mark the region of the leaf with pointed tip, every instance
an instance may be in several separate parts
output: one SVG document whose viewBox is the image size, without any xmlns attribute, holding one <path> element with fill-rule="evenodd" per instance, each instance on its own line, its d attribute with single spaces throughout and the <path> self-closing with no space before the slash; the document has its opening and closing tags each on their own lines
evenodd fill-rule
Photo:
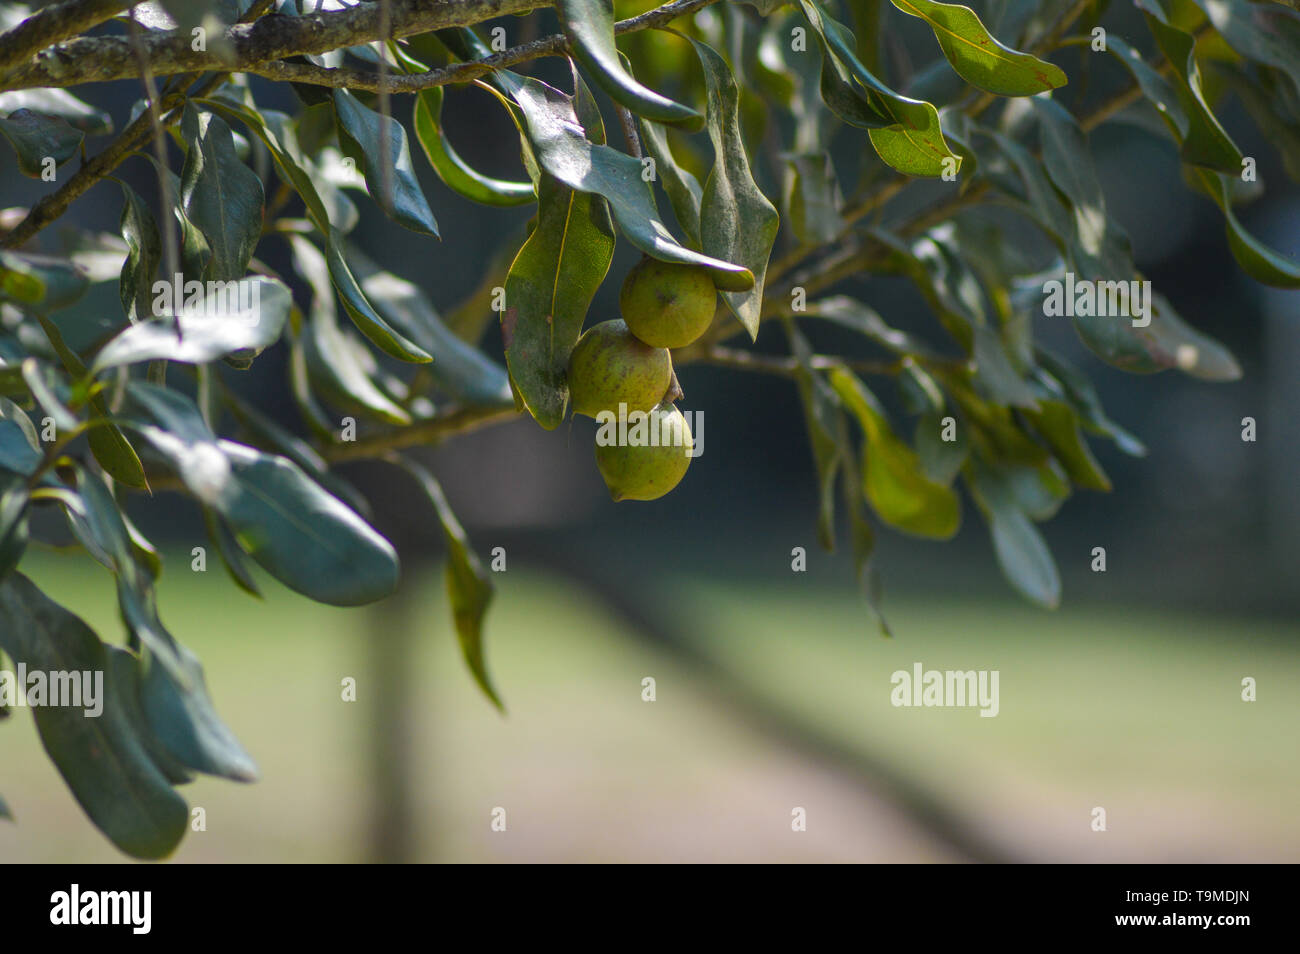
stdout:
<svg viewBox="0 0 1300 954">
<path fill-rule="evenodd" d="M 704 185 L 701 207 L 701 241 L 703 251 L 710 256 L 744 266 L 754 277 L 753 287 L 741 292 L 723 291 L 723 299 L 749 332 L 752 339 L 757 337 L 766 269 L 779 226 L 777 210 L 761 191 L 753 178 L 740 129 L 739 111 L 739 88 L 728 64 L 715 50 L 696 40 L 691 40 L 703 68 L 708 95 L 707 125 L 715 156 L 713 167 Z"/>
<path fill-rule="evenodd" d="M 187 829 L 188 808 L 153 761 L 142 739 L 140 726 L 127 702 L 135 699 L 139 684 L 137 662 L 130 653 L 105 645 L 83 621 L 48 598 L 22 574 L 12 573 L 0 583 L 0 648 L 33 671 L 83 671 L 103 673 L 103 712 L 96 718 L 87 718 L 81 709 L 64 706 L 43 706 L 32 709 L 42 744 L 88 817 L 119 849 L 135 858 L 164 858 L 176 848 Z"/>
<path fill-rule="evenodd" d="M 228 281 L 242 277 L 262 234 L 264 193 L 260 178 L 240 160 L 235 150 L 232 132 L 223 119 L 211 112 L 202 112 L 187 103 L 180 128 L 188 150 L 181 176 L 181 200 L 186 217 L 201 231 L 211 252 L 203 278 L 216 281 Z"/>
<path fill-rule="evenodd" d="M 107 134 L 114 128 L 110 113 L 93 107 L 61 88 L 33 88 L 0 92 L 0 115 L 8 116 L 21 109 L 27 109 L 39 114 L 61 118 L 73 127 L 88 135 Z"/>
<path fill-rule="evenodd" d="M 678 224 L 690 242 L 698 248 L 700 244 L 700 211 L 703 195 L 703 190 L 697 178 L 678 164 L 673 155 L 666 132 L 652 121 L 642 119 L 640 123 L 642 140 L 650 157 L 654 158 L 657 177 L 668 197 Z"/>
<path fill-rule="evenodd" d="M 1050 551 L 1032 521 L 1018 503 L 1013 488 L 1004 476 L 972 458 L 965 471 L 967 483 L 988 525 L 999 565 L 1008 581 L 1031 601 L 1050 609 L 1056 608 L 1059 603 L 1061 589 L 1059 575 Z"/>
<path fill-rule="evenodd" d="M 723 261 L 687 248 L 678 243 L 659 216 L 650 186 L 643 178 L 642 162 L 609 146 L 593 144 L 584 136 L 570 97 L 536 79 L 501 70 L 495 74 L 498 83 L 522 109 L 528 139 L 543 170 L 573 190 L 605 197 L 617 226 L 633 244 L 647 254 L 662 261 L 708 268 L 718 289 L 741 292 L 754 286 L 754 274 L 741 264 Z"/>
<path fill-rule="evenodd" d="M 144 321 L 151 313 L 151 291 L 154 277 L 162 256 L 160 236 L 153 214 L 140 196 L 129 185 L 119 180 L 125 201 L 120 221 L 121 235 L 127 244 L 128 254 L 122 266 L 119 283 L 121 302 L 130 322 Z"/>
<path fill-rule="evenodd" d="M 41 178 L 48 159 L 53 159 L 57 168 L 76 155 L 85 135 L 61 118 L 39 114 L 29 109 L 19 109 L 0 119 L 0 132 L 10 143 L 16 153 L 20 172 L 32 178 Z"/>
<path fill-rule="evenodd" d="M 1230 181 L 1226 175 L 1198 168 L 1195 173 L 1223 212 L 1228 243 L 1233 256 L 1244 271 L 1259 282 L 1270 286 L 1293 289 L 1300 288 L 1300 260 L 1285 257 L 1257 240 L 1245 230 L 1232 209 Z"/>
<path fill-rule="evenodd" d="M 806 245 L 819 245 L 833 241 L 845 229 L 841 211 L 843 201 L 829 152 L 813 154 L 787 154 L 782 157 L 787 166 L 786 210 L 792 230 L 799 241 Z"/>
<path fill-rule="evenodd" d="M 466 663 L 480 688 L 498 709 L 504 712 L 504 706 L 488 675 L 483 653 L 483 619 L 494 595 L 490 577 L 471 547 L 467 535 L 449 505 L 438 481 L 424 468 L 405 458 L 395 457 L 395 461 L 412 475 L 433 504 L 442 527 L 448 552 L 446 573 L 447 589 L 458 639 Z"/>
<path fill-rule="evenodd" d="M 614 13 L 612 0 L 558 0 L 557 7 L 563 29 L 575 57 L 610 96 L 634 113 L 656 121 L 681 126 L 690 130 L 700 129 L 703 119 L 697 111 L 665 97 L 639 83 L 622 65 L 614 40 Z"/>
<path fill-rule="evenodd" d="M 933 481 L 927 477 L 915 452 L 895 435 L 883 410 L 866 386 L 847 368 L 840 366 L 830 369 L 829 381 L 847 409 L 856 416 L 865 438 L 863 449 L 863 489 L 867 499 L 882 521 L 900 530 L 928 538 L 947 539 L 954 535 L 960 526 L 961 509 L 959 500 L 951 488 Z"/>
<path fill-rule="evenodd" d="M 968 7 L 925 0 L 892 0 L 893 5 L 903 12 L 922 19 L 931 26 L 946 58 L 956 72 L 970 84 L 1001 96 L 1013 97 L 1034 95 L 1066 84 L 1067 78 L 1061 69 L 1032 55 L 1007 48 L 990 34 L 976 13 Z"/>
<path fill-rule="evenodd" d="M 537 198 L 531 181 L 507 181 L 482 174 L 467 164 L 449 142 L 441 126 L 441 112 L 444 94 L 442 87 L 434 87 L 418 92 L 414 109 L 413 128 L 429 162 L 444 184 L 460 195 L 472 201 L 491 206 L 508 207 L 531 204 Z"/>
<path fill-rule="evenodd" d="M 335 89 L 334 102 L 341 133 L 354 141 L 363 156 L 368 192 L 391 219 L 411 230 L 438 237 L 438 227 L 415 174 L 405 131 L 399 122 L 364 105 L 348 89 Z M 385 170 L 378 167 L 385 139 L 390 167 Z"/>
<path fill-rule="evenodd" d="M 108 368 L 155 360 L 168 360 L 191 364 L 202 364 L 228 356 L 251 358 L 279 339 L 293 303 L 288 288 L 277 280 L 263 276 L 254 276 L 227 284 L 227 290 L 216 289 L 195 305 L 186 304 L 172 316 L 151 319 L 128 326 L 101 349 L 93 361 L 92 372 L 97 374 Z"/>
</svg>

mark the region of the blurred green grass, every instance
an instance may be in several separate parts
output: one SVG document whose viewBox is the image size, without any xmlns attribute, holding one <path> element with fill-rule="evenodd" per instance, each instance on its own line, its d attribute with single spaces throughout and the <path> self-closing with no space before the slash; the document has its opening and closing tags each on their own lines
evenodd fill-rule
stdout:
<svg viewBox="0 0 1300 954">
<path fill-rule="evenodd" d="M 1077 605 L 1050 614 L 1014 604 L 895 600 L 889 606 L 895 639 L 879 637 L 852 592 L 799 582 L 749 587 L 670 578 L 653 581 L 674 627 L 766 699 L 806 726 L 919 782 L 971 826 L 1022 854 L 1047 860 L 1300 860 L 1300 822 L 1293 811 L 1300 774 L 1300 645 L 1295 626 L 1281 622 Z M 488 662 L 510 712 L 503 718 L 478 694 L 458 658 L 438 568 L 412 570 L 414 632 L 408 740 L 414 809 L 410 845 L 421 861 L 950 860 L 958 856 L 859 779 L 771 736 L 731 706 L 707 677 L 633 633 L 594 596 L 565 581 L 517 568 L 497 576 L 498 598 L 488 618 Z M 376 802 L 372 782 L 375 630 L 399 619 L 382 608 L 342 610 L 313 605 L 266 580 L 261 603 L 236 591 L 218 568 L 192 574 L 187 556 L 170 557 L 158 594 L 163 619 L 203 660 L 218 709 L 258 762 L 264 778 L 249 787 L 203 777 L 181 791 L 206 812 L 207 831 L 189 834 L 176 861 L 365 861 Z M 28 713 L 21 710 L 0 726 L 0 789 L 17 819 L 0 825 L 0 861 L 120 861 L 120 857 L 87 822 L 41 749 Z M 916 662 L 928 669 L 999 669 L 1001 714 L 981 719 L 975 709 L 893 708 L 889 675 Z M 121 633 L 109 577 L 84 559 L 41 555 L 23 569 L 109 639 Z M 1239 701 L 1243 676 L 1259 680 L 1259 702 Z M 790 832 L 791 807 L 808 809 L 808 832 Z M 1106 807 L 1109 831 L 1090 831 L 1092 807 Z M 341 701 L 341 680 L 358 680 L 358 702 Z M 640 701 L 644 676 L 656 678 L 657 702 Z M 506 808 L 507 832 L 490 831 L 490 813 Z"/>
</svg>

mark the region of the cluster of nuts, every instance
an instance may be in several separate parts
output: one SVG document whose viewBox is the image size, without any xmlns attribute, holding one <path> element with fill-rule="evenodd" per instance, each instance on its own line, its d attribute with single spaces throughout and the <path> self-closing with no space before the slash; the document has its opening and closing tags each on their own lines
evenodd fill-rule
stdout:
<svg viewBox="0 0 1300 954">
<path fill-rule="evenodd" d="M 716 288 L 706 268 L 664 262 L 646 257 L 628 273 L 620 292 L 621 319 L 605 321 L 588 329 L 574 346 L 567 372 L 572 411 L 604 421 L 635 415 L 643 417 L 647 431 L 658 439 L 647 441 L 596 441 L 596 463 L 614 499 L 654 500 L 668 493 L 682 480 L 689 464 L 693 441 L 685 417 L 672 401 L 677 397 L 670 350 L 692 344 L 710 327 L 716 307 Z"/>
</svg>

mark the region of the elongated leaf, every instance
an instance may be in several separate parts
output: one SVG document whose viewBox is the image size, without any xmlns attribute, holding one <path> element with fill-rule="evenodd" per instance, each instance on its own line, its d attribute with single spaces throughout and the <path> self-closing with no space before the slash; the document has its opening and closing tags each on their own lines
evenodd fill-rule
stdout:
<svg viewBox="0 0 1300 954">
<path fill-rule="evenodd" d="M 1195 54 L 1196 41 L 1191 35 L 1173 25 L 1165 0 L 1135 0 L 1136 5 L 1143 10 L 1150 30 L 1173 70 L 1173 78 L 1182 108 L 1189 121 L 1189 127 L 1182 145 L 1182 158 L 1186 162 L 1232 173 L 1240 173 L 1242 156 L 1240 151 L 1214 115 L 1205 97 L 1199 68 Z"/>
<path fill-rule="evenodd" d="M 703 195 L 703 190 L 697 178 L 678 164 L 673 156 L 667 135 L 658 125 L 644 118 L 640 124 L 642 140 L 648 153 L 655 161 L 656 175 L 668 197 L 678 224 L 690 242 L 696 247 L 700 247 L 700 211 Z"/>
<path fill-rule="evenodd" d="M 185 215 L 204 235 L 211 254 L 204 277 L 210 280 L 225 281 L 241 278 L 261 236 L 264 195 L 261 179 L 238 158 L 230 128 L 220 117 L 210 112 L 202 112 L 187 103 L 182 120 L 182 131 L 188 150 L 181 178 L 181 197 Z"/>
<path fill-rule="evenodd" d="M 973 10 L 962 5 L 939 3 L 932 0 L 892 0 L 894 6 L 906 13 L 923 19 L 931 26 L 946 58 L 956 72 L 970 84 L 1002 96 L 1029 96 L 1065 85 L 1068 79 L 1061 69 L 1032 55 L 1013 50 L 1003 45 L 990 34 Z"/>
<path fill-rule="evenodd" d="M 93 427 L 88 431 L 87 440 L 93 455 L 108 474 L 116 481 L 130 487 L 145 489 L 148 484 L 139 456 L 118 426 L 101 394 L 97 394 L 89 401 L 92 415 L 97 419 L 108 423 Z M 65 368 L 74 379 L 84 378 L 88 372 L 80 357 L 66 345 L 58 328 L 53 322 L 41 315 L 38 319 L 46 335 Z"/>
<path fill-rule="evenodd" d="M 0 492 L 0 581 L 18 566 L 25 552 L 29 536 L 27 507 L 31 497 L 25 480 L 9 478 Z"/>
<path fill-rule="evenodd" d="M 1300 288 L 1300 259 L 1286 257 L 1261 243 L 1245 230 L 1232 209 L 1230 180 L 1223 174 L 1197 168 L 1195 174 L 1219 206 L 1224 215 L 1229 246 L 1234 258 L 1247 274 L 1264 284 L 1284 288 Z"/>
<path fill-rule="evenodd" d="M 557 7 L 564 32 L 570 42 L 574 55 L 603 89 L 615 100 L 637 114 L 656 121 L 696 129 L 702 125 L 702 118 L 697 111 L 667 98 L 640 84 L 623 66 L 614 43 L 613 0 L 558 0 Z"/>
<path fill-rule="evenodd" d="M 414 112 L 414 131 L 432 167 L 447 186 L 467 199 L 486 205 L 505 207 L 527 205 L 536 200 L 536 195 L 531 181 L 512 181 L 499 179 L 479 173 L 463 160 L 448 140 L 441 126 L 443 91 L 442 87 L 433 87 L 418 92 Z"/>
<path fill-rule="evenodd" d="M 1210 21 L 1233 49 L 1249 60 L 1267 64 L 1286 73 L 1300 95 L 1300 11 L 1289 9 L 1277 3 L 1257 3 L 1246 0 L 1194 0 Z"/>
<path fill-rule="evenodd" d="M 1170 128 L 1177 144 L 1181 146 L 1187 136 L 1190 126 L 1190 120 L 1181 103 L 1176 89 L 1163 75 L 1145 61 L 1138 52 L 1119 37 L 1109 33 L 1106 43 L 1106 49 L 1127 67 L 1147 99 Z"/>
<path fill-rule="evenodd" d="M 188 810 L 149 755 L 126 701 L 136 697 L 138 682 L 137 662 L 127 652 L 104 645 L 84 622 L 48 598 L 22 574 L 13 573 L 0 582 L 0 648 L 32 670 L 103 673 L 103 712 L 96 718 L 87 718 L 81 709 L 63 706 L 43 706 L 32 709 L 42 743 L 84 811 L 118 848 L 134 857 L 154 859 L 168 856 L 180 842 L 188 823 Z"/>
<path fill-rule="evenodd" d="M 506 311 L 501 315 L 511 378 L 531 414 L 545 429 L 553 429 L 562 421 L 568 401 L 566 378 L 569 356 L 578 339 L 591 301 L 608 271 L 612 258 L 615 240 L 608 208 L 601 197 L 574 191 L 547 175 L 541 181 L 541 197 L 536 225 L 511 266 L 505 282 Z"/>
<path fill-rule="evenodd" d="M 827 105 L 847 122 L 868 129 L 873 146 L 887 164 L 908 175 L 938 177 L 949 171 L 956 173 L 962 160 L 948 146 L 943 136 L 937 110 L 932 104 L 900 95 L 876 78 L 857 57 L 855 39 L 847 28 L 829 16 L 813 0 L 799 0 L 799 4 L 811 27 L 821 38 L 825 54 L 822 83 L 822 93 Z"/>
<path fill-rule="evenodd" d="M 132 423 L 159 452 L 168 458 L 192 493 L 226 519 L 241 547 L 282 583 L 318 602 L 344 606 L 360 605 L 384 597 L 395 589 L 398 579 L 398 559 L 390 544 L 354 512 L 311 480 L 291 461 L 213 436 L 192 401 L 174 391 L 133 381 L 127 393 L 142 420 Z"/>
<path fill-rule="evenodd" d="M 1056 608 L 1060 600 L 1060 579 L 1052 556 L 1036 527 L 1017 502 L 1014 490 L 1004 477 L 973 460 L 966 470 L 967 483 L 988 524 L 1000 568 L 1010 583 L 1030 600 L 1049 609 Z"/>
<path fill-rule="evenodd" d="M 1049 444 L 1068 475 L 1077 485 L 1094 490 L 1109 491 L 1112 487 L 1110 481 L 1090 450 L 1079 429 L 1077 415 L 1069 405 L 1061 401 L 1041 400 L 1036 409 L 1025 411 L 1026 415 Z"/>
<path fill-rule="evenodd" d="M 429 299 L 418 286 L 382 269 L 359 251 L 349 247 L 348 255 L 363 291 L 387 322 L 423 349 L 437 357 L 426 372 L 440 389 L 457 400 L 468 405 L 506 407 L 513 405 L 508 376 L 503 367 L 458 337 L 447 327 Z"/>
<path fill-rule="evenodd" d="M 815 154 L 788 154 L 782 157 L 787 165 L 786 209 L 792 230 L 800 242 L 809 245 L 820 245 L 834 240 L 845 228 L 841 212 L 843 202 L 830 154 L 824 152 Z"/>
<path fill-rule="evenodd" d="M 384 116 L 361 103 L 348 89 L 335 89 L 334 102 L 342 133 L 354 140 L 363 158 L 367 185 L 370 195 L 393 220 L 412 230 L 437 237 L 438 227 L 415 174 L 405 130 L 392 116 Z M 383 150 L 381 144 L 387 140 L 387 154 L 391 167 L 385 170 L 378 167 Z M 386 183 L 391 183 L 392 195 L 386 191 Z"/>
<path fill-rule="evenodd" d="M 162 256 L 160 235 L 152 213 L 139 195 L 124 182 L 119 181 L 125 200 L 120 222 L 121 235 L 128 245 L 128 255 L 122 266 L 119 283 L 120 297 L 128 319 L 133 322 L 143 321 L 151 315 L 152 283 Z"/>
<path fill-rule="evenodd" d="M 83 296 L 89 285 L 88 278 L 82 270 L 67 261 L 35 253 L 0 250 L 0 298 L 6 298 L 33 311 L 47 313 L 67 307 Z"/>
<path fill-rule="evenodd" d="M 715 155 L 714 165 L 704 186 L 701 207 L 701 239 L 703 251 L 710 256 L 742 265 L 754 275 L 753 287 L 741 292 L 723 292 L 723 298 L 753 338 L 757 337 L 767 265 L 779 226 L 779 214 L 754 182 L 739 125 L 739 90 L 728 64 L 716 51 L 699 41 L 691 40 L 703 67 L 708 95 L 707 124 Z"/>
<path fill-rule="evenodd" d="M 19 109 L 0 119 L 0 132 L 10 143 L 17 154 L 19 171 L 30 177 L 41 178 L 47 158 L 53 158 L 56 168 L 76 155 L 85 135 L 58 117 L 39 114 L 28 109 Z"/>
<path fill-rule="evenodd" d="M 934 482 L 927 477 L 915 452 L 894 434 L 883 411 L 873 396 L 856 376 L 842 366 L 829 371 L 829 382 L 846 406 L 857 418 L 865 437 L 863 452 L 863 488 L 868 500 L 882 521 L 901 530 L 921 536 L 940 539 L 950 538 L 959 529 L 961 512 L 959 499 L 951 488 Z"/>
<path fill-rule="evenodd" d="M 642 177 L 642 164 L 631 156 L 604 145 L 593 145 L 582 133 L 571 98 L 540 81 L 501 70 L 495 76 L 523 112 L 528 138 L 543 169 L 570 189 L 604 197 L 620 230 L 634 245 L 652 257 L 665 261 L 708 268 L 720 290 L 741 291 L 753 287 L 754 274 L 741 264 L 722 261 L 680 245 L 660 219 L 649 184 Z"/>
<path fill-rule="evenodd" d="M 839 439 L 843 423 L 840 402 L 835 392 L 822 377 L 813 371 L 811 363 L 812 351 L 806 339 L 792 322 L 786 322 L 786 330 L 796 362 L 795 379 L 803 408 L 805 424 L 818 477 L 819 497 L 818 537 L 823 549 L 833 550 L 835 546 L 835 484 L 848 448 Z"/>
<path fill-rule="evenodd" d="M 434 506 L 443 530 L 448 553 L 446 574 L 447 590 L 459 643 L 466 663 L 479 687 L 498 709 L 504 711 L 504 706 L 487 672 L 483 651 L 483 619 L 493 597 L 493 588 L 488 574 L 470 545 L 467 535 L 451 509 L 437 480 L 424 468 L 405 458 L 395 459 L 415 478 Z"/>
<path fill-rule="evenodd" d="M 266 144 L 284 181 L 289 182 L 302 199 L 313 222 L 326 238 L 326 258 L 330 275 L 349 315 L 365 336 L 384 352 L 399 360 L 418 363 L 431 361 L 430 355 L 394 331 L 379 315 L 359 287 L 342 254 L 340 237 L 295 141 L 288 134 L 288 122 L 272 123 L 271 111 L 259 112 L 243 103 L 221 98 L 199 100 L 204 105 L 240 121 Z"/>
<path fill-rule="evenodd" d="M 112 116 L 108 113 L 93 107 L 74 96 L 66 90 L 57 88 L 33 88 L 0 92 L 0 115 L 8 116 L 21 109 L 27 109 L 39 114 L 61 118 L 73 127 L 88 135 L 106 134 L 113 130 Z"/>
<path fill-rule="evenodd" d="M 92 370 L 97 374 L 108 368 L 160 359 L 200 365 L 229 355 L 250 359 L 279 339 L 292 305 L 289 289 L 277 280 L 260 275 L 229 282 L 225 289 L 216 289 L 199 301 L 186 303 L 172 316 L 151 319 L 129 326 L 106 344 L 94 359 Z"/>
</svg>

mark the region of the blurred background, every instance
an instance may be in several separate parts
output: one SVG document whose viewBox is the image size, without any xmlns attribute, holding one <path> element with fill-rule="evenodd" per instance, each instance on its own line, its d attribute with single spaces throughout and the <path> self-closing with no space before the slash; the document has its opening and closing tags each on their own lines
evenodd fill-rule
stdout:
<svg viewBox="0 0 1300 954">
<path fill-rule="evenodd" d="M 216 707 L 260 765 L 263 779 L 250 787 L 204 778 L 181 791 L 206 813 L 207 831 L 191 832 L 174 858 L 179 861 L 1300 861 L 1300 569 L 1300 294 L 1267 290 L 1247 279 L 1231 260 L 1217 208 L 1183 186 L 1172 146 L 1132 123 L 1110 122 L 1090 136 L 1112 212 L 1130 232 L 1141 270 L 1193 325 L 1227 343 L 1245 370 L 1241 381 L 1211 386 L 1173 373 L 1131 377 L 1092 358 L 1066 323 L 1041 319 L 1035 333 L 1091 375 L 1111 416 L 1148 445 L 1144 460 L 1093 444 L 1116 490 L 1075 496 L 1042 529 L 1063 573 L 1063 607 L 1046 613 L 1021 602 L 999 576 L 985 528 L 968 499 L 962 533 L 946 545 L 880 532 L 877 555 L 893 639 L 883 639 L 855 591 L 849 554 L 821 552 L 815 534 L 816 485 L 796 391 L 789 381 L 698 365 L 679 368 L 686 409 L 705 413 L 704 450 L 677 491 L 657 502 L 612 504 L 593 464 L 591 421 L 545 432 L 525 418 L 417 454 L 433 468 L 482 557 L 503 546 L 507 560 L 486 625 L 488 664 L 508 710 L 503 717 L 475 688 L 459 657 L 441 573 L 441 532 L 427 504 L 397 470 L 360 465 L 344 470 L 375 502 L 377 525 L 397 542 L 404 558 L 403 591 L 378 606 L 345 611 L 309 603 L 264 577 L 262 603 L 235 589 L 218 566 L 191 573 L 189 547 L 205 543 L 200 515 L 178 496 L 134 500 L 132 517 L 167 555 L 158 597 L 163 620 L 203 659 Z M 364 202 L 355 240 L 368 254 L 451 310 L 503 264 L 495 253 L 513 243 L 527 213 L 485 211 L 456 199 L 429 173 L 424 184 L 446 240 L 415 240 Z M 0 724 L 0 787 L 16 821 L 0 823 L 0 861 L 121 861 L 88 822 L 43 753 L 27 711 Z M 1218 113 L 1245 154 L 1257 157 L 1266 197 L 1239 210 L 1246 227 L 1286 255 L 1300 255 L 1300 193 L 1287 182 L 1276 149 L 1231 98 Z M 84 556 L 31 551 L 22 570 L 109 639 L 121 632 L 109 576 Z M 890 674 L 919 662 L 927 669 L 1000 671 L 1000 713 L 890 706 Z M 470 163 L 490 174 L 520 175 L 510 121 L 479 92 L 455 90 L 447 96 L 447 131 Z M 934 320 L 906 286 L 866 279 L 845 285 L 896 325 L 940 341 Z M 228 381 L 296 428 L 280 346 Z M 106 183 L 75 204 L 69 223 L 115 233 L 121 192 Z M 0 149 L 0 207 L 29 204 L 48 185 L 18 176 L 10 153 Z M 637 257 L 624 242 L 588 321 L 615 316 L 619 281 Z M 123 124 L 139 88 L 125 83 L 80 92 Z M 834 159 L 847 187 L 865 161 L 860 133 L 840 136 Z M 812 324 L 815 346 L 866 355 L 861 343 Z M 933 41 L 897 16 L 902 48 L 928 58 Z M 132 160 L 122 174 L 145 197 L 157 192 L 146 161 Z M 294 110 L 289 92 L 254 82 L 259 103 Z M 1089 98 L 1122 79 L 1109 68 L 1092 77 Z M 283 251 L 268 241 L 258 254 L 289 275 Z M 779 352 L 782 336 L 768 327 L 756 347 Z M 1094 546 L 1107 548 L 1107 572 L 1089 570 Z M 791 572 L 791 548 L 807 549 L 807 572 Z M 500 357 L 500 334 L 490 322 L 482 346 Z M 1244 677 L 1258 680 L 1258 701 L 1240 701 Z M 1258 441 L 1241 441 L 1244 416 L 1258 421 Z M 342 701 L 341 681 L 357 679 L 357 701 Z M 1091 830 L 1094 807 L 1106 809 L 1107 832 Z M 792 809 L 806 810 L 807 831 L 791 831 Z M 642 701 L 644 678 L 655 679 L 656 701 Z M 504 809 L 506 831 L 491 830 L 494 810 Z M 897 408 L 890 382 L 876 392 Z"/>
</svg>

